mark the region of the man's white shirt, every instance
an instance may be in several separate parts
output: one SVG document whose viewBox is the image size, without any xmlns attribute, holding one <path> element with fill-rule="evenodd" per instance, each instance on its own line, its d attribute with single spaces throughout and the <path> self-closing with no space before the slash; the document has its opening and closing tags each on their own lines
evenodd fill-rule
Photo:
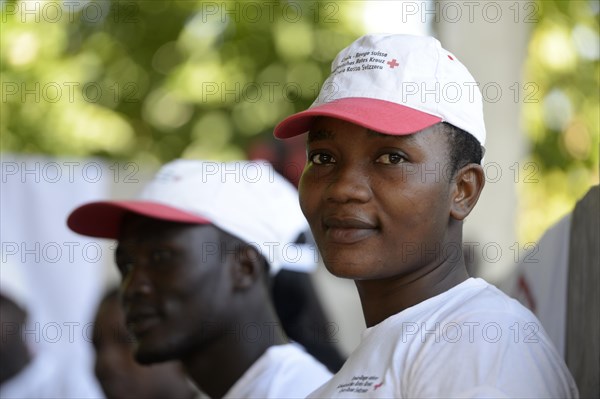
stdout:
<svg viewBox="0 0 600 399">
<path fill-rule="evenodd" d="M 272 346 L 252 365 L 223 397 L 228 398 L 303 398 L 330 379 L 332 375 L 328 369 L 309 354 L 298 344 L 292 343 L 290 344 Z"/>
</svg>

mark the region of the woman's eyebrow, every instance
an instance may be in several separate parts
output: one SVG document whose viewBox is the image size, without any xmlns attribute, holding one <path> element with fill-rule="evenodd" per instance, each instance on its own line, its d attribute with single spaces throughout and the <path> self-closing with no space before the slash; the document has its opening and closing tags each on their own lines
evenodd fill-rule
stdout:
<svg viewBox="0 0 600 399">
<path fill-rule="evenodd" d="M 389 139 L 392 139 L 405 142 L 414 142 L 416 133 L 404 135 L 396 135 L 386 134 L 369 129 L 367 131 L 367 135 L 371 137 L 377 137 Z"/>
<path fill-rule="evenodd" d="M 386 134 L 369 129 L 367 129 L 366 134 L 371 137 L 376 137 L 394 140 L 405 142 L 414 142 L 416 133 L 405 135 L 394 135 Z M 311 130 L 308 134 L 307 143 L 312 143 L 317 141 L 330 139 L 334 139 L 336 135 L 333 131 L 324 129 L 317 129 L 315 130 Z"/>
<path fill-rule="evenodd" d="M 307 142 L 310 143 L 321 140 L 331 139 L 335 138 L 335 133 L 330 130 L 319 129 L 317 130 L 313 130 L 309 131 L 308 135 L 308 139 Z"/>
</svg>

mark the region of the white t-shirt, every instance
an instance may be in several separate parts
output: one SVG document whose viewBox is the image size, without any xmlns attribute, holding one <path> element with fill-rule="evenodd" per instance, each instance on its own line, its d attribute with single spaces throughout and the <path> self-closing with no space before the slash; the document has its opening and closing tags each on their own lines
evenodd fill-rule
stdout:
<svg viewBox="0 0 600 399">
<path fill-rule="evenodd" d="M 568 214 L 547 230 L 536 245 L 532 245 L 522 258 L 513 273 L 497 287 L 516 299 L 535 314 L 542 324 L 561 356 L 565 359 L 568 277 L 569 242 L 571 225 L 571 214 Z"/>
<path fill-rule="evenodd" d="M 298 344 L 293 343 L 289 344 L 272 346 L 257 360 L 229 390 L 224 397 L 229 398 L 303 398 L 330 379 L 332 375 L 329 370 L 310 355 Z"/>
<path fill-rule="evenodd" d="M 540 397 L 563 398 L 578 397 L 577 389 L 567 368 L 534 315 L 516 301 L 481 279 L 471 278 L 449 290 L 403 311 L 364 331 L 361 342 L 338 373 L 330 381 L 308 396 L 314 398 L 348 397 L 357 398 L 392 398 L 452 397 L 469 398 Z"/>
</svg>

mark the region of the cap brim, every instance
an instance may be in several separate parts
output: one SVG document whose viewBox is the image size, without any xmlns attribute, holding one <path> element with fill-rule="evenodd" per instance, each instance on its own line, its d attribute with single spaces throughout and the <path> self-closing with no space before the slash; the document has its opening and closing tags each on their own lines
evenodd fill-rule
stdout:
<svg viewBox="0 0 600 399">
<path fill-rule="evenodd" d="M 173 207 L 155 202 L 145 201 L 99 201 L 83 205 L 75 209 L 69 216 L 67 220 L 67 226 L 73 231 L 80 234 L 93 237 L 114 239 L 118 238 L 121 222 L 124 215 L 131 212 L 140 215 L 167 221 L 186 223 L 203 224 L 207 224 L 211 223 L 209 220 Z"/>
<path fill-rule="evenodd" d="M 442 121 L 442 118 L 396 103 L 378 99 L 354 97 L 338 99 L 331 102 L 320 105 L 290 116 L 278 124 L 274 130 L 275 137 L 283 139 L 293 137 L 308 132 L 317 117 L 330 117 L 350 122 L 384 134 L 395 135 L 405 135 L 417 132 Z"/>
</svg>

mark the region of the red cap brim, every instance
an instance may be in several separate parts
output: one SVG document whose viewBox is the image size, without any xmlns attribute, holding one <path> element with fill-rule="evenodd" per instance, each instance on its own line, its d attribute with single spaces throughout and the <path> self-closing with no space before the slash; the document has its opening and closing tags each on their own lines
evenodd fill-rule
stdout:
<svg viewBox="0 0 600 399">
<path fill-rule="evenodd" d="M 212 222 L 193 214 L 185 212 L 173 207 L 155 202 L 145 201 L 99 201 L 83 205 L 75 209 L 69 216 L 67 220 L 68 227 L 73 231 L 80 234 L 93 237 L 114 239 L 118 238 L 120 228 L 122 219 L 125 214 L 130 212 L 149 217 L 174 222 L 201 224 L 208 224 Z"/>
<path fill-rule="evenodd" d="M 275 137 L 283 139 L 293 137 L 309 131 L 316 117 L 323 116 L 344 120 L 367 128 L 377 132 L 392 135 L 405 135 L 417 132 L 442 121 L 439 117 L 392 102 L 377 99 L 353 97 L 355 98 L 343 98 L 317 106 L 290 116 L 278 124 L 274 130 Z"/>
</svg>

